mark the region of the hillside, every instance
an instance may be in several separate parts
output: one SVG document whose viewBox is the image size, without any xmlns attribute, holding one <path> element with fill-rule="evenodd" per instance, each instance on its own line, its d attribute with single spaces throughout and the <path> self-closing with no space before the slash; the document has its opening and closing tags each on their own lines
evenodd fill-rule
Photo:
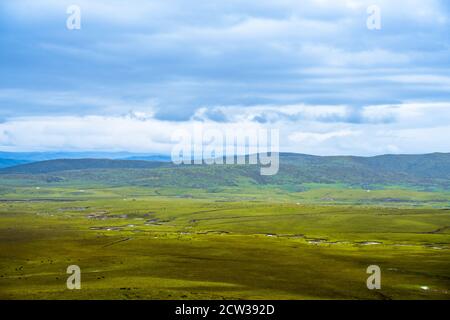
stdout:
<svg viewBox="0 0 450 320">
<path fill-rule="evenodd" d="M 0 168 L 4 168 L 16 166 L 18 165 L 27 163 L 28 162 L 24 160 L 8 159 L 4 159 L 0 158 Z"/>
<path fill-rule="evenodd" d="M 51 160 L 36 162 L 14 166 L 15 167 L 5 168 L 0 171 L 1 174 L 42 174 L 78 170 L 101 169 L 143 169 L 156 168 L 165 164 L 158 162 L 122 160 L 100 159 L 60 159 L 58 160 Z"/>
<path fill-rule="evenodd" d="M 170 156 L 152 153 L 147 153 L 115 152 L 92 152 L 94 151 L 79 152 L 11 152 L 0 151 L 0 159 L 19 160 L 27 162 L 33 162 L 63 159 L 101 159 L 124 160 L 140 160 L 163 161 L 170 161 Z"/>
<path fill-rule="evenodd" d="M 417 186 L 427 188 L 439 188 L 450 189 L 450 154 L 406 155 L 389 155 L 373 157 L 353 157 L 349 156 L 323 157 L 298 154 L 280 154 L 280 169 L 278 174 L 274 176 L 261 176 L 258 165 L 191 165 L 177 166 L 166 162 L 96 159 L 71 159 L 53 160 L 26 164 L 0 170 L 1 179 L 35 179 L 54 182 L 101 183 L 111 185 L 135 185 L 153 187 L 178 187 L 211 188 L 223 186 L 235 186 L 247 184 L 258 185 L 278 185 L 294 191 L 301 190 L 301 185 L 306 183 L 345 184 L 363 186 L 394 185 Z"/>
</svg>

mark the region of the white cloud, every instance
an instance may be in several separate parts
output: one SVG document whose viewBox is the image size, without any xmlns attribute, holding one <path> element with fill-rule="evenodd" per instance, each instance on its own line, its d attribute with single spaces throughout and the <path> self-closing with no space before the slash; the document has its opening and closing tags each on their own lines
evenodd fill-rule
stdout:
<svg viewBox="0 0 450 320">
<path fill-rule="evenodd" d="M 177 12 L 177 7 L 172 5 L 167 1 L 157 1 L 133 0 L 134 6 L 127 2 L 116 0 L 98 0 L 94 1 L 86 0 L 41 0 L 37 1 L 33 0 L 16 0 L 3 4 L 10 15 L 14 17 L 34 23 L 48 19 L 49 16 L 56 17 L 67 17 L 66 10 L 70 5 L 78 5 L 81 9 L 82 18 L 94 19 L 93 23 L 102 23 L 106 22 L 113 25 L 118 25 L 127 26 L 139 24 L 148 24 L 151 19 L 155 20 L 159 16 L 174 16 Z"/>
<path fill-rule="evenodd" d="M 384 77 L 385 80 L 404 84 L 423 85 L 437 87 L 450 90 L 450 77 L 441 75 L 423 74 L 409 74 L 407 75 L 392 75 Z"/>
<path fill-rule="evenodd" d="M 173 132 L 182 129 L 191 132 L 196 124 L 202 126 L 206 129 L 218 129 L 224 132 L 229 129 L 237 130 L 243 127 L 256 129 L 262 126 L 255 123 L 218 124 L 211 122 L 173 122 L 154 119 L 152 115 L 139 112 L 133 112 L 123 116 L 95 116 L 75 117 L 71 116 L 51 117 L 25 117 L 12 119 L 0 124 L 0 148 L 14 148 L 18 150 L 98 150 L 148 152 L 160 152 L 169 153 L 172 147 L 171 138 Z"/>
<path fill-rule="evenodd" d="M 381 118 L 396 118 L 396 126 L 401 126 L 402 128 L 421 127 L 438 127 L 448 125 L 450 125 L 450 103 L 446 102 L 426 103 L 420 102 L 422 103 L 407 103 L 396 105 L 386 105 L 368 106 L 364 108 L 362 112 L 364 117 L 375 120 Z"/>
<path fill-rule="evenodd" d="M 195 119 L 205 120 L 212 119 L 210 116 L 218 113 L 224 116 L 224 120 L 228 122 L 255 121 L 273 123 L 283 121 L 296 121 L 300 120 L 319 121 L 328 118 L 341 118 L 346 116 L 348 108 L 346 106 L 308 105 L 299 104 L 301 105 L 255 106 L 227 106 L 211 108 L 199 108 L 192 118 Z"/>
<path fill-rule="evenodd" d="M 308 122 L 331 123 L 371 123 L 373 124 L 395 122 L 399 115 L 408 111 L 411 108 L 402 104 L 402 109 L 395 105 L 365 106 L 358 108 L 346 105 L 313 105 L 298 104 L 294 105 L 277 105 L 247 106 L 228 106 L 204 108 L 199 108 L 191 119 L 198 120 L 217 120 L 227 122 L 254 121 L 263 123 L 291 122 L 295 123 L 308 121 Z M 441 104 L 427 104 L 426 107 L 436 106 L 440 108 Z M 411 105 L 414 109 L 417 105 Z M 446 107 L 446 104 L 441 105 Z"/>
<path fill-rule="evenodd" d="M 296 132 L 290 135 L 288 139 L 295 143 L 305 143 L 309 145 L 313 145 L 318 143 L 322 143 L 326 141 L 335 138 L 339 138 L 360 135 L 361 133 L 360 131 L 344 130 L 338 130 L 340 131 L 335 131 L 323 133 L 307 132 Z"/>
<path fill-rule="evenodd" d="M 411 103 L 402 105 L 368 106 L 361 110 L 366 122 L 323 121 L 324 116 L 346 114 L 347 106 L 283 106 L 268 108 L 257 106 L 251 108 L 221 107 L 222 111 L 234 115 L 229 122 L 212 121 L 206 117 L 201 121 L 193 120 L 181 122 L 156 120 L 153 113 L 135 112 L 122 116 L 87 116 L 83 117 L 69 116 L 25 117 L 10 119 L 0 124 L 0 148 L 6 150 L 86 150 L 156 152 L 170 153 L 173 144 L 171 140 L 172 133 L 180 129 L 192 132 L 195 125 L 200 125 L 207 129 L 221 130 L 224 134 L 227 130 L 254 129 L 263 128 L 280 130 L 280 139 L 281 151 L 286 151 L 325 155 L 349 154 L 356 155 L 369 155 L 389 153 L 413 153 L 446 152 L 450 149 L 450 103 L 427 104 L 423 103 Z M 280 117 L 270 123 L 261 123 L 253 120 L 256 116 L 268 111 L 285 113 L 286 117 Z M 376 121 L 387 117 L 396 117 L 394 122 Z M 288 116 L 296 115 L 300 112 L 305 116 L 289 120 Z M 441 121 L 430 121 L 438 114 Z"/>
</svg>

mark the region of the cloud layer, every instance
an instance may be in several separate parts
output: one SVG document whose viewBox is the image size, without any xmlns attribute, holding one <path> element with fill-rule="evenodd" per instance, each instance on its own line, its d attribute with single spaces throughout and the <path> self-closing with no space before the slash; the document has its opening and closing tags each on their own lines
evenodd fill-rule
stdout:
<svg viewBox="0 0 450 320">
<path fill-rule="evenodd" d="M 153 152 L 166 152 L 170 150 L 169 133 L 179 127 L 189 128 L 196 122 L 221 127 L 281 127 L 282 150 L 319 154 L 417 153 L 450 150 L 449 134 L 450 106 L 450 7 L 444 0 L 421 0 L 377 1 L 355 0 L 336 1 L 320 0 L 183 1 L 179 0 L 157 1 L 127 1 L 6 0 L 0 4 L 0 146 L 2 150 L 59 149 L 147 150 Z M 367 6 L 377 4 L 382 11 L 382 30 L 372 32 L 366 28 Z M 82 30 L 66 30 L 66 8 L 73 4 L 80 5 Z"/>
</svg>

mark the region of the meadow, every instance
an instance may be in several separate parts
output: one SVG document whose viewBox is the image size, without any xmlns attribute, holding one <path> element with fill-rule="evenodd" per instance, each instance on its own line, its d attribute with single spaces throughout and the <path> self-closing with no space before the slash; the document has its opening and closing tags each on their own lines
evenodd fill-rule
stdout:
<svg viewBox="0 0 450 320">
<path fill-rule="evenodd" d="M 15 184 L 13 180 L 7 180 L 0 189 L 0 299 L 450 299 L 450 193 L 444 190 L 430 192 L 397 187 L 367 189 L 335 184 L 304 184 L 301 191 L 293 191 L 283 186 L 224 186 L 216 189 L 128 186 L 75 186 L 70 184 L 33 186 L 34 182 Z M 366 267 L 379 264 L 382 274 L 382 290 L 368 290 Z M 70 264 L 81 267 L 82 290 L 68 290 L 66 269 Z"/>
</svg>

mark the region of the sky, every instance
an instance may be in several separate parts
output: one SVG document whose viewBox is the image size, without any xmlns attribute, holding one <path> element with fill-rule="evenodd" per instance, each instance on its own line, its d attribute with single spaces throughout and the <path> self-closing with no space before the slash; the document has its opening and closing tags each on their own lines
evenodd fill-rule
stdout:
<svg viewBox="0 0 450 320">
<path fill-rule="evenodd" d="M 444 0 L 359 0 L 210 0 L 206 1 L 160 0 L 2 0 L 0 4 L 0 151 L 124 151 L 168 154 L 173 146 L 172 133 L 179 129 L 189 130 L 196 125 L 222 130 L 233 128 L 267 128 L 280 130 L 280 151 L 322 155 L 368 155 L 411 153 L 450 152 L 450 3 Z M 81 11 L 81 29 L 69 30 L 66 25 L 69 5 L 77 5 Z M 370 30 L 367 26 L 368 8 L 377 5 L 381 13 L 381 30 Z"/>
</svg>

